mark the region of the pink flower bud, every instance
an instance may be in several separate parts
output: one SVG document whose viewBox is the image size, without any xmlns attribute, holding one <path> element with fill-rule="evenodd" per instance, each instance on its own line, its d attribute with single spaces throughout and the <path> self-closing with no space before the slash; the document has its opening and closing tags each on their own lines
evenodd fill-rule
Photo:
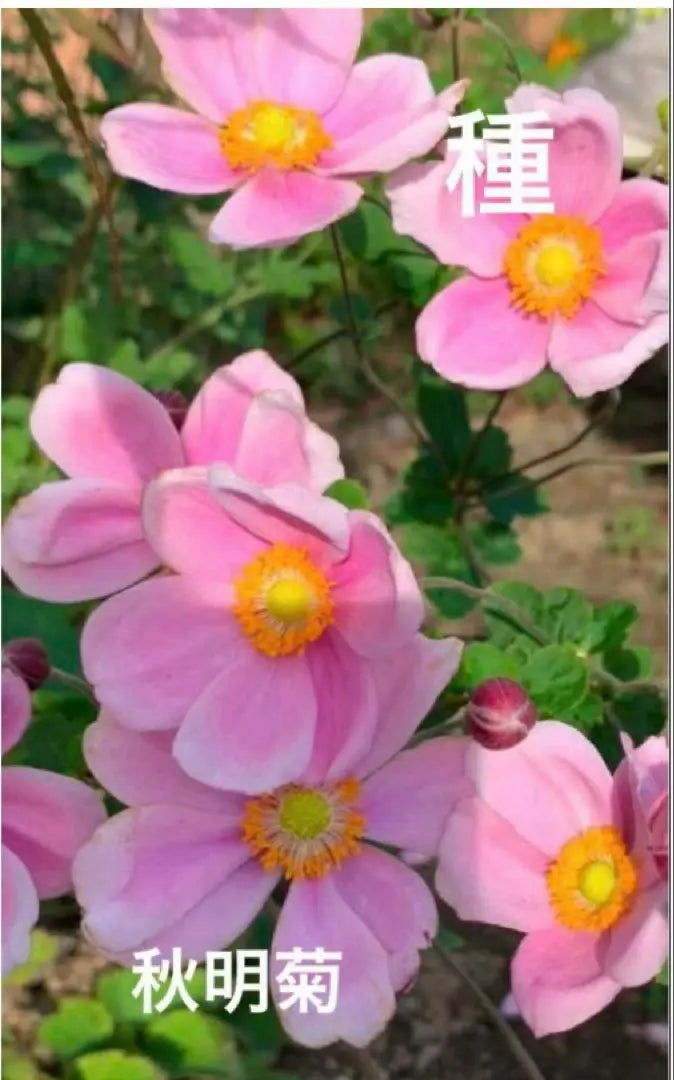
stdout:
<svg viewBox="0 0 674 1080">
<path fill-rule="evenodd" d="M 46 680 L 50 672 L 50 664 L 47 652 L 41 641 L 35 638 L 19 638 L 11 641 L 3 647 L 2 655 L 3 663 L 8 666 L 25 681 L 30 690 L 35 690 Z"/>
<path fill-rule="evenodd" d="M 524 739 L 537 721 L 538 717 L 535 707 L 520 684 L 507 678 L 487 679 L 478 686 L 472 695 L 466 710 L 466 730 L 481 746 L 491 750 L 501 750 L 511 748 Z"/>
<path fill-rule="evenodd" d="M 160 390 L 153 392 L 153 396 L 166 408 L 177 430 L 180 431 L 184 422 L 189 407 L 189 403 L 186 397 L 178 390 L 169 389 L 167 390 Z"/>
</svg>

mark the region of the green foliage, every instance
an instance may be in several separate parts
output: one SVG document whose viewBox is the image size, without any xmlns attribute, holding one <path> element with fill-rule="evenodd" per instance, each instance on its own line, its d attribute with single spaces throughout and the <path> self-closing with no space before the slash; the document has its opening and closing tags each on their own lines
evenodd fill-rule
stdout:
<svg viewBox="0 0 674 1080">
<path fill-rule="evenodd" d="M 161 1080 L 162 1075 L 152 1062 L 146 1058 L 139 1055 L 126 1053 L 122 1050 L 112 1049 L 84 1055 L 75 1062 L 71 1073 L 73 1080 L 123 1080 Z"/>
<path fill-rule="evenodd" d="M 347 478 L 335 481 L 325 492 L 326 495 L 336 500 L 349 509 L 367 509 L 369 504 L 367 492 L 359 481 Z"/>
<path fill-rule="evenodd" d="M 3 985 L 14 986 L 28 986 L 42 978 L 47 967 L 58 955 L 58 943 L 54 937 L 41 929 L 37 928 L 31 932 L 31 947 L 28 959 L 22 964 L 13 969 L 8 975 L 3 978 Z"/>
<path fill-rule="evenodd" d="M 192 1071 L 214 1074 L 229 1080 L 240 1080 L 243 1074 L 235 1043 L 225 1024 L 203 1013 L 179 1010 L 154 1016 L 144 1029 L 142 1039 L 146 1052 L 170 1075 L 183 1075 Z"/>
<path fill-rule="evenodd" d="M 60 1059 L 67 1060 L 74 1058 L 90 1049 L 106 1044 L 112 1035 L 114 1028 L 114 1021 L 106 1009 L 100 1002 L 83 997 L 64 997 L 58 1003 L 57 1010 L 41 1021 L 38 1030 L 38 1042 L 48 1048 Z"/>
</svg>

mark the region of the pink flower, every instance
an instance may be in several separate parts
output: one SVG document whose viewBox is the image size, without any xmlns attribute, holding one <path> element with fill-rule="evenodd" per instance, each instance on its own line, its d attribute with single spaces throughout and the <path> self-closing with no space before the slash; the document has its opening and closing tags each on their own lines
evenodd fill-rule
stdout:
<svg viewBox="0 0 674 1080">
<path fill-rule="evenodd" d="M 2 769 L 2 903 L 3 975 L 26 960 L 30 951 L 30 932 L 38 917 L 38 899 L 58 896 L 71 890 L 71 864 L 76 853 L 106 816 L 96 793 L 79 781 L 44 770 L 15 766 Z M 30 719 L 31 705 L 28 687 L 18 674 L 3 665 L 2 672 L 2 753 L 13 747 L 21 737 Z"/>
<path fill-rule="evenodd" d="M 437 294 L 420 315 L 416 328 L 418 355 L 445 378 L 472 388 L 498 390 L 520 385 L 539 373 L 547 361 L 580 398 L 618 385 L 668 340 L 668 188 L 656 181 L 639 178 L 621 182 L 622 152 L 617 111 L 599 93 L 586 89 L 569 90 L 561 96 L 537 86 L 523 86 L 506 102 L 510 113 L 545 110 L 555 133 L 549 148 L 549 187 L 555 213 L 532 216 L 520 213 L 477 213 L 472 217 L 461 216 L 461 184 L 450 193 L 445 184 L 457 158 L 453 150 L 444 162 L 405 166 L 388 184 L 395 229 L 429 247 L 442 263 L 465 267 L 469 272 Z M 486 174 L 475 181 L 476 207 L 482 201 Z"/>
<path fill-rule="evenodd" d="M 164 190 L 190 194 L 235 192 L 211 222 L 210 240 L 240 248 L 283 245 L 324 227 L 354 210 L 363 193 L 352 177 L 388 171 L 431 149 L 446 132 L 448 117 L 465 91 L 463 82 L 436 96 L 422 61 L 388 53 L 353 64 L 362 33 L 362 10 L 311 10 L 277 9 L 221 10 L 157 10 L 148 15 L 148 25 L 162 58 L 165 76 L 176 94 L 194 109 L 194 113 L 153 103 L 136 103 L 115 109 L 102 120 L 101 134 L 114 171 Z"/>
<path fill-rule="evenodd" d="M 658 973 L 668 953 L 667 885 L 653 847 L 653 813 L 665 793 L 667 781 L 666 748 L 663 739 L 650 739 L 622 762 L 613 778 L 595 748 L 579 731 L 557 721 L 543 721 L 515 748 L 495 753 L 472 743 L 463 748 L 463 776 L 474 792 L 453 805 L 439 851 L 437 889 L 462 918 L 497 924 L 526 933 L 512 962 L 512 990 L 518 1011 L 537 1036 L 567 1030 L 601 1010 L 625 987 L 642 985 Z"/>
<path fill-rule="evenodd" d="M 166 472 L 148 486 L 143 503 L 144 531 L 162 563 L 176 573 L 151 579 L 106 601 L 89 619 L 82 637 L 83 666 L 101 704 L 127 726 L 141 730 L 177 728 L 173 751 L 185 771 L 204 783 L 254 794 L 293 780 L 303 771 L 322 776 L 327 746 L 335 753 L 334 770 L 342 770 L 363 754 L 372 740 L 381 691 L 372 661 L 381 656 L 385 667 L 398 648 L 411 644 L 423 618 L 423 600 L 411 570 L 374 514 L 348 510 L 336 501 L 290 483 L 267 488 L 244 481 L 226 465 Z"/>
<path fill-rule="evenodd" d="M 183 774 L 171 753 L 169 732 L 132 732 L 105 714 L 86 732 L 85 755 L 91 770 L 115 796 L 133 807 L 112 818 L 80 853 L 74 871 L 78 898 L 84 910 L 84 931 L 96 947 L 121 963 L 132 963 L 132 953 L 156 947 L 168 959 L 176 946 L 185 958 L 202 959 L 207 951 L 225 948 L 246 929 L 282 878 L 290 885 L 277 925 L 271 955 L 293 948 L 338 950 L 342 955 L 336 1012 L 330 1015 L 281 1010 L 280 1019 L 294 1040 L 317 1047 L 341 1038 L 361 1046 L 376 1036 L 393 1014 L 396 994 L 416 977 L 420 952 L 435 936 L 437 919 L 432 893 L 412 869 L 374 844 L 414 850 L 429 857 L 437 850 L 453 778 L 454 755 L 448 755 L 448 739 L 433 740 L 406 752 L 398 753 L 457 667 L 461 646 L 455 641 L 431 641 L 420 637 L 378 667 L 386 687 L 375 737 L 365 754 L 341 769 L 329 739 L 323 750 L 321 768 L 296 774 L 290 782 L 251 799 L 206 787 Z M 281 964 L 272 960 L 272 992 L 278 1002 L 275 978 Z"/>
<path fill-rule="evenodd" d="M 3 532 L 3 567 L 13 582 L 26 594 L 57 602 L 85 600 L 107 595 L 136 582 L 157 567 L 158 559 L 143 534 L 139 507 L 145 485 L 163 469 L 216 462 L 228 462 L 247 478 L 266 484 L 290 480 L 321 490 L 343 475 L 336 441 L 307 419 L 300 387 L 264 351 L 257 350 L 242 355 L 212 375 L 197 394 L 178 432 L 168 410 L 150 393 L 117 372 L 84 362 L 65 366 L 56 382 L 41 390 L 31 416 L 31 431 L 40 448 L 70 479 L 45 484 L 20 502 L 8 519 Z"/>
</svg>

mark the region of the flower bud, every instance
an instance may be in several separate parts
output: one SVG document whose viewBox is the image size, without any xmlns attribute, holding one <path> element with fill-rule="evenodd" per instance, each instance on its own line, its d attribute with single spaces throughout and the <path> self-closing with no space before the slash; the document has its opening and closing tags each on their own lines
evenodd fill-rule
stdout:
<svg viewBox="0 0 674 1080">
<path fill-rule="evenodd" d="M 35 690 L 46 680 L 50 672 L 50 664 L 47 652 L 41 641 L 35 638 L 19 638 L 11 641 L 3 647 L 2 655 L 3 663 L 8 666 L 25 681 L 30 690 Z"/>
<path fill-rule="evenodd" d="M 498 677 L 486 680 L 478 686 L 472 695 L 466 710 L 466 730 L 481 746 L 491 750 L 501 750 L 511 748 L 524 739 L 537 721 L 538 717 L 535 707 L 520 684 L 510 679 Z"/>
<path fill-rule="evenodd" d="M 153 395 L 167 410 L 174 425 L 179 432 L 184 422 L 189 407 L 189 403 L 186 397 L 178 390 L 169 389 L 154 391 Z"/>
</svg>

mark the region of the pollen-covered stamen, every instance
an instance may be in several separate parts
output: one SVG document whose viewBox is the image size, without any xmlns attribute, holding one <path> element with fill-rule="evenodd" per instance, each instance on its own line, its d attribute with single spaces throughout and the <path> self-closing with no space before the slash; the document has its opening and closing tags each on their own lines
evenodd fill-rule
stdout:
<svg viewBox="0 0 674 1080">
<path fill-rule="evenodd" d="M 290 784 L 249 801 L 246 806 L 243 823 L 243 836 L 265 870 L 281 870 L 287 879 L 320 878 L 347 858 L 358 853 L 365 828 L 365 819 L 356 806 L 361 787 L 356 779 L 351 779 L 315 787 Z"/>
<path fill-rule="evenodd" d="M 244 632 L 260 652 L 273 658 L 303 652 L 307 644 L 318 639 L 333 621 L 334 606 L 331 596 L 331 585 L 324 573 L 312 560 L 305 549 L 283 544 L 276 544 L 249 562 L 234 580 L 235 600 L 233 611 Z"/>
<path fill-rule="evenodd" d="M 549 898 L 558 922 L 569 929 L 600 932 L 610 928 L 628 911 L 632 897 L 637 887 L 637 873 L 618 830 L 611 826 L 589 828 L 566 843 L 548 869 L 546 876 Z"/>
<path fill-rule="evenodd" d="M 284 170 L 310 167 L 315 165 L 322 151 L 332 146 L 332 139 L 326 132 L 318 115 L 313 111 L 267 101 L 257 101 L 231 113 L 218 133 L 220 146 L 232 168 L 253 171 L 269 166 Z"/>
<path fill-rule="evenodd" d="M 598 229 L 575 217 L 556 215 L 543 215 L 524 226 L 507 248 L 504 261 L 504 271 L 509 281 L 513 303 L 528 313 L 549 317 L 556 312 L 568 318 L 574 316 L 581 303 L 591 295 L 596 279 L 603 271 L 601 236 Z"/>
</svg>

